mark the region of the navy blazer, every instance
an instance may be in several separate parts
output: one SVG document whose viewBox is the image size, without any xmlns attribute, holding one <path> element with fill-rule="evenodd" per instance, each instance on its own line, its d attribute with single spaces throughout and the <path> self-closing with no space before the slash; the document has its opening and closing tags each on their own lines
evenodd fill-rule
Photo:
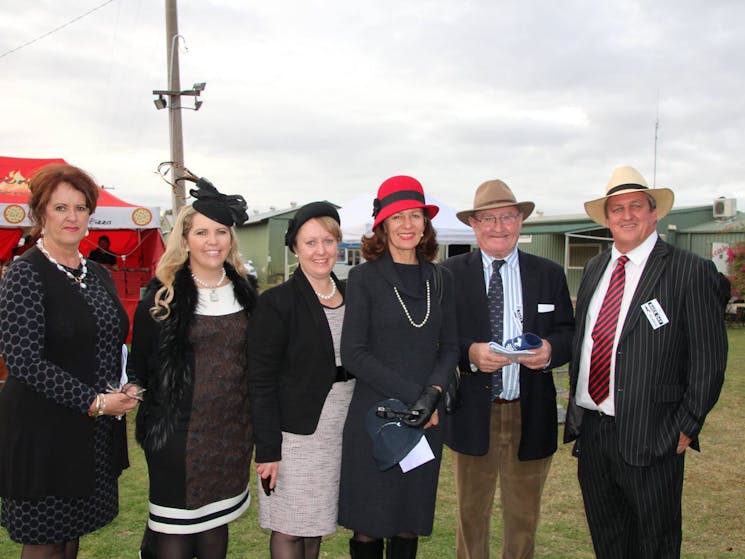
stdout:
<svg viewBox="0 0 745 559">
<path fill-rule="evenodd" d="M 698 449 L 697 438 L 706 416 L 718 399 L 724 379 L 728 345 L 724 319 L 720 278 L 713 263 L 658 239 L 647 261 L 622 328 L 615 357 L 615 422 L 618 430 L 619 450 L 625 461 L 633 466 L 646 466 L 675 453 L 680 431 L 693 438 L 691 448 Z M 584 410 L 575 404 L 575 393 L 579 368 L 579 356 L 584 333 L 589 303 L 610 260 L 610 249 L 589 261 L 584 272 L 577 299 L 577 327 L 573 345 L 576 357 L 570 368 L 570 400 L 563 442 L 578 439 L 574 454 L 581 452 L 581 426 Z M 656 299 L 668 318 L 669 323 L 654 330 L 642 311 L 641 304 Z"/>
<path fill-rule="evenodd" d="M 452 449 L 465 454 L 482 455 L 488 451 L 491 407 L 492 374 L 479 372 L 471 374 L 468 349 L 474 343 L 491 341 L 491 329 L 488 316 L 486 288 L 480 250 L 476 249 L 470 253 L 456 256 L 445 261 L 443 265 L 451 271 L 455 281 L 456 303 L 460 357 L 462 407 L 454 414 L 445 419 L 445 442 Z M 570 359 L 571 343 L 574 331 L 573 311 L 564 271 L 559 265 L 545 258 L 518 251 L 523 301 L 523 331 L 536 334 L 550 342 L 552 347 L 551 368 L 562 365 Z M 520 383 L 522 431 L 518 455 L 519 460 L 541 459 L 556 452 L 558 431 L 555 386 L 551 370 L 537 371 L 520 366 Z"/>
</svg>

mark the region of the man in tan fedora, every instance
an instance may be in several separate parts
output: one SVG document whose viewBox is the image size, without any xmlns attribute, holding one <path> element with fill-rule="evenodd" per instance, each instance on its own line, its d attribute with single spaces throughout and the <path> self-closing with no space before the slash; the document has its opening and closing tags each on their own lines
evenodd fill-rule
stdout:
<svg viewBox="0 0 745 559">
<path fill-rule="evenodd" d="M 675 196 L 668 188 L 649 189 L 643 177 L 632 166 L 615 168 L 603 197 L 584 203 L 587 214 L 597 223 L 608 228 L 613 237 L 613 246 L 587 263 L 578 293 L 576 310 L 577 324 L 570 374 L 570 399 L 563 442 L 576 441 L 573 452 L 578 458 L 578 476 L 595 552 L 598 558 L 669 558 L 681 556 L 681 501 L 685 452 L 688 447 L 698 450 L 698 437 L 706 417 L 720 394 L 727 357 L 727 344 L 720 279 L 712 262 L 665 243 L 657 234 L 657 221 L 669 213 Z"/>
<path fill-rule="evenodd" d="M 573 331 L 573 312 L 564 272 L 557 263 L 517 250 L 517 244 L 523 222 L 535 208 L 533 202 L 518 202 L 509 187 L 500 180 L 489 180 L 476 189 L 473 208 L 458 212 L 458 218 L 473 228 L 479 248 L 469 253 L 450 258 L 444 264 L 452 273 L 455 284 L 457 321 L 459 334 L 462 406 L 445 420 L 445 442 L 453 451 L 458 514 L 456 553 L 458 559 L 484 559 L 489 557 L 489 526 L 496 488 L 499 481 L 503 526 L 503 558 L 533 557 L 543 487 L 557 443 L 557 419 L 556 394 L 551 369 L 568 362 Z M 524 333 L 531 333 L 541 337 L 542 345 L 513 363 L 510 358 L 490 350 L 489 341 L 502 343 Z"/>
</svg>

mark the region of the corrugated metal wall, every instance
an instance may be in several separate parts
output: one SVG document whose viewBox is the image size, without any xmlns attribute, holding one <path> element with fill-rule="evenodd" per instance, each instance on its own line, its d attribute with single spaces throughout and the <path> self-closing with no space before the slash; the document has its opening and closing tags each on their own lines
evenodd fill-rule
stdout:
<svg viewBox="0 0 745 559">
<path fill-rule="evenodd" d="M 712 250 L 712 246 L 713 242 L 726 243 L 733 245 L 739 242 L 745 242 L 745 231 L 741 232 L 719 233 L 702 233 L 698 232 L 692 233 L 677 233 L 675 244 L 681 248 L 688 250 L 705 258 L 711 258 Z"/>
</svg>

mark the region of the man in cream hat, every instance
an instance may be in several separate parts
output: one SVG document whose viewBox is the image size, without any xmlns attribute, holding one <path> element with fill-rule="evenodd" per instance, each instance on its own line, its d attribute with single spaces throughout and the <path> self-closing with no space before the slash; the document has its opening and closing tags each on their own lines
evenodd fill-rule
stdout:
<svg viewBox="0 0 745 559">
<path fill-rule="evenodd" d="M 595 552 L 598 558 L 656 558 L 679 557 L 681 545 L 681 501 L 685 450 L 690 446 L 698 451 L 698 437 L 706 416 L 720 394 L 727 357 L 727 343 L 719 280 L 714 263 L 665 243 L 657 234 L 657 221 L 672 209 L 674 195 L 668 188 L 649 188 L 642 176 L 632 166 L 615 168 L 603 197 L 585 203 L 587 215 L 609 229 L 613 237 L 613 247 L 587 262 L 578 294 L 576 310 L 577 326 L 570 372 L 570 399 L 563 442 L 575 441 L 574 455 L 578 457 L 578 475 Z"/>
<path fill-rule="evenodd" d="M 533 557 L 543 487 L 557 443 L 557 419 L 556 396 L 551 369 L 569 361 L 573 331 L 573 313 L 564 271 L 556 263 L 518 250 L 517 244 L 523 222 L 535 208 L 533 202 L 518 202 L 509 187 L 502 180 L 490 180 L 479 186 L 475 194 L 473 208 L 458 212 L 458 218 L 473 228 L 479 248 L 473 252 L 448 259 L 444 264 L 452 273 L 455 285 L 457 318 L 459 334 L 462 406 L 445 420 L 445 441 L 454 451 L 454 465 L 458 512 L 456 554 L 459 559 L 486 559 L 489 555 L 489 525 L 496 487 L 499 481 L 503 526 L 503 558 Z M 514 362 L 508 357 L 490 350 L 489 341 L 502 343 L 524 333 L 535 333 L 543 343 L 530 354 L 522 356 Z"/>
</svg>

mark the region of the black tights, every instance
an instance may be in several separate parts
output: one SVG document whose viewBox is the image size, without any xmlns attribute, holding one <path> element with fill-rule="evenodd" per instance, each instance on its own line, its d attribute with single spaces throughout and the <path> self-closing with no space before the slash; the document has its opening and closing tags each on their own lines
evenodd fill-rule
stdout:
<svg viewBox="0 0 745 559">
<path fill-rule="evenodd" d="M 52 544 L 32 545 L 23 545 L 21 553 L 21 559 L 76 559 L 80 540 L 76 539 L 65 542 Z"/>
<path fill-rule="evenodd" d="M 162 559 L 191 559 L 195 556 L 199 559 L 226 559 L 228 543 L 228 524 L 223 525 L 200 533 L 182 535 L 158 533 L 157 538 L 157 558 Z"/>
<path fill-rule="evenodd" d="M 317 559 L 319 555 L 321 541 L 322 537 L 304 537 L 294 536 L 275 531 L 272 531 L 270 539 L 270 550 L 272 559 Z"/>
<path fill-rule="evenodd" d="M 358 541 L 367 542 L 375 541 L 378 539 L 358 532 L 353 532 L 353 539 Z M 401 532 L 395 536 L 404 539 L 409 539 L 416 538 L 419 536 L 413 532 Z"/>
</svg>

